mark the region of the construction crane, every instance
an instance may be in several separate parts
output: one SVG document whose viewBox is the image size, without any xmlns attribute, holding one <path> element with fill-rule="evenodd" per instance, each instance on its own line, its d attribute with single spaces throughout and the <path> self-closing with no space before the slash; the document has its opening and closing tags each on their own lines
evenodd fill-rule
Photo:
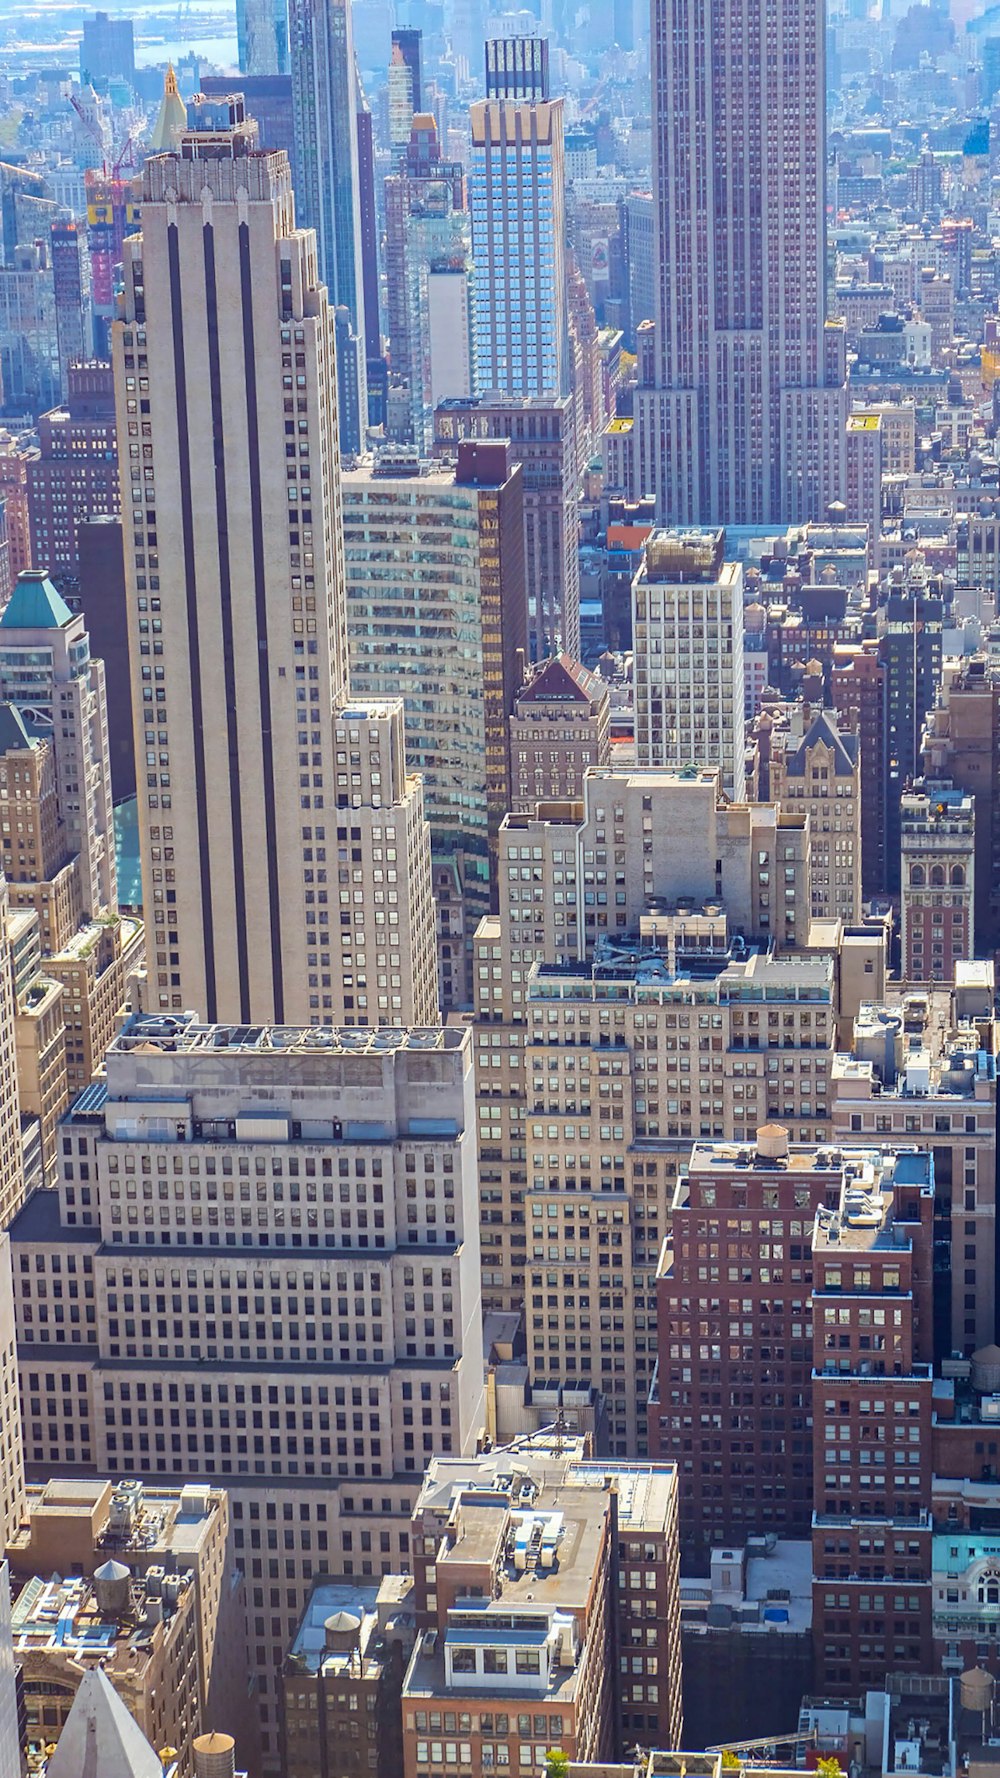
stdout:
<svg viewBox="0 0 1000 1778">
<path fill-rule="evenodd" d="M 119 179 L 123 167 L 133 172 L 136 166 L 134 151 L 137 136 L 137 132 L 133 131 L 127 137 L 119 153 L 111 166 L 110 172 L 112 179 Z"/>
<path fill-rule="evenodd" d="M 736 1740 L 706 1748 L 706 1753 L 717 1753 L 732 1752 L 736 1754 L 751 1753 L 755 1751 L 771 1751 L 781 1747 L 807 1747 L 815 1744 L 818 1732 L 814 1728 L 806 1731 L 796 1732 L 785 1735 L 772 1735 L 758 1739 Z"/>
<path fill-rule="evenodd" d="M 101 155 L 101 169 L 103 176 L 107 176 L 108 172 L 107 151 L 107 139 L 96 118 L 88 115 L 77 95 L 71 91 L 69 97 L 70 103 L 80 120 L 85 130 L 97 144 Z"/>
<path fill-rule="evenodd" d="M 135 148 L 139 132 L 134 130 L 127 136 L 114 160 L 110 162 L 107 157 L 107 140 L 97 120 L 88 115 L 76 94 L 71 92 L 68 99 L 84 128 L 101 149 L 101 173 L 104 178 L 119 179 L 122 169 L 135 170 Z"/>
</svg>

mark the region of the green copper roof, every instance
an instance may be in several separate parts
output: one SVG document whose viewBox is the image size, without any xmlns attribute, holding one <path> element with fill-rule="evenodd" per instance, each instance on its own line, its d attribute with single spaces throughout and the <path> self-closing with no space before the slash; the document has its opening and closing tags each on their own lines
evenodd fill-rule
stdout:
<svg viewBox="0 0 1000 1778">
<path fill-rule="evenodd" d="M 72 613 L 44 570 L 24 570 L 19 576 L 10 599 L 0 617 L 0 627 L 12 629 L 46 629 L 61 628 L 72 621 Z"/>
</svg>

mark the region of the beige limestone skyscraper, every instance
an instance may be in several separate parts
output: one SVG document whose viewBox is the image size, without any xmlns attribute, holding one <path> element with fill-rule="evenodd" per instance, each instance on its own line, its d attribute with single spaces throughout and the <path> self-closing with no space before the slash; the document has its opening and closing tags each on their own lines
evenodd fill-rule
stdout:
<svg viewBox="0 0 1000 1778">
<path fill-rule="evenodd" d="M 843 486 L 846 412 L 844 324 L 825 322 L 825 16 L 821 0 L 656 0 L 653 9 L 653 129 L 656 295 L 653 362 L 641 360 L 636 412 L 640 491 L 654 494 L 661 523 L 743 524 L 822 517 Z"/>
<path fill-rule="evenodd" d="M 126 247 L 122 316 L 113 333 L 126 552 L 150 1005 L 165 1011 L 193 1007 L 210 1019 L 354 1023 L 427 1022 L 437 1015 L 429 853 L 419 782 L 404 773 L 400 702 L 349 704 L 342 560 L 334 321 L 320 277 L 314 231 L 296 227 L 288 156 L 262 151 L 239 99 L 194 101 L 174 151 L 147 159 L 143 173 L 142 230 Z M 368 943 L 357 945 L 357 912 L 367 915 Z"/>
</svg>

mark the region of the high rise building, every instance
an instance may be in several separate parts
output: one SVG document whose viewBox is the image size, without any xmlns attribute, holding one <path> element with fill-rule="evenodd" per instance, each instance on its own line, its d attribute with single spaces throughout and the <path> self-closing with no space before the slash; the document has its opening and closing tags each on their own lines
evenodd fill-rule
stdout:
<svg viewBox="0 0 1000 1778">
<path fill-rule="evenodd" d="M 408 71 L 409 77 L 411 114 L 424 111 L 422 68 L 422 30 L 410 27 L 393 28 L 391 39 L 394 63 L 397 49 L 401 61 Z M 410 130 L 407 126 L 407 139 Z"/>
<path fill-rule="evenodd" d="M 579 494 L 580 474 L 573 398 L 481 396 L 470 400 L 446 400 L 439 404 L 434 417 L 435 455 L 454 457 L 462 438 L 510 439 L 513 459 L 521 464 L 524 477 L 525 553 L 528 596 L 529 645 L 533 661 L 564 651 L 578 659 L 580 633 Z"/>
<path fill-rule="evenodd" d="M 879 539 L 881 525 L 881 503 L 883 464 L 883 416 L 876 410 L 859 410 L 848 414 L 845 447 L 845 474 L 844 501 L 847 523 L 866 524 L 873 543 Z"/>
<path fill-rule="evenodd" d="M 862 895 L 867 898 L 885 893 L 887 878 L 888 725 L 887 710 L 889 690 L 888 669 L 874 641 L 863 644 L 834 646 L 830 680 L 833 703 L 841 729 L 852 731 L 860 742 L 861 872 Z"/>
<path fill-rule="evenodd" d="M 373 1778 L 399 1778 L 403 1770 L 401 1686 L 414 1635 L 412 1619 L 413 1583 L 409 1576 L 389 1576 L 380 1583 L 321 1580 L 314 1585 L 282 1669 L 281 1768 L 284 1778 L 314 1778 L 318 1771 L 337 1771 L 346 1756 Z"/>
<path fill-rule="evenodd" d="M 780 1526 L 784 1535 L 814 1536 L 814 1571 L 827 1587 L 841 1571 L 826 1538 L 870 1539 L 876 1519 L 922 1539 L 922 1561 L 929 1564 L 929 1448 L 933 1162 L 926 1153 L 792 1147 L 781 1124 L 767 1124 L 742 1148 L 697 1141 L 672 1204 L 672 1241 L 664 1250 L 657 1282 L 659 1363 L 650 1403 L 650 1443 L 655 1452 L 679 1462 L 681 1547 L 698 1552 Z M 896 1555 L 889 1535 L 875 1552 L 868 1578 L 890 1580 Z M 829 1604 L 813 1592 L 823 1636 L 838 1630 L 836 1599 Z M 723 1431 L 711 1408 L 719 1387 L 736 1423 Z M 721 1261 L 736 1273 L 721 1312 L 716 1267 Z M 871 1459 L 877 1425 L 893 1451 L 879 1467 Z M 824 1684 L 842 1677 L 828 1666 L 823 1660 Z M 702 1338 L 692 1340 L 692 1323 L 701 1323 Z M 900 1658 L 909 1665 L 914 1653 L 908 1645 Z"/>
<path fill-rule="evenodd" d="M 97 81 L 124 80 L 134 85 L 135 77 L 135 60 L 133 22 L 129 17 L 109 17 L 107 12 L 97 11 L 92 19 L 83 19 L 80 49 L 80 78 L 84 85 Z"/>
<path fill-rule="evenodd" d="M 409 395 L 398 404 L 406 422 L 399 430 L 402 438 L 425 452 L 432 447 L 434 406 L 445 397 L 470 397 L 473 392 L 473 287 L 470 222 L 465 206 L 465 179 L 461 163 L 443 161 L 434 117 L 421 114 L 413 118 L 406 145 L 394 172 L 385 179 L 387 306 L 392 382 Z"/>
<path fill-rule="evenodd" d="M 522 473 L 504 442 L 468 441 L 461 444 L 455 469 L 386 457 L 345 471 L 342 482 L 351 684 L 360 698 L 400 695 L 406 708 L 406 761 L 422 778 L 434 861 L 460 853 L 469 946 L 464 970 L 454 958 L 439 970 L 447 1004 L 470 1004 L 471 935 L 478 919 L 495 901 L 499 830 L 512 798 L 507 725 L 528 657 L 524 560 Z"/>
<path fill-rule="evenodd" d="M 231 1511 L 226 1491 L 208 1485 L 153 1489 L 136 1479 L 115 1483 L 104 1478 L 53 1478 L 28 1489 L 20 1523 L 8 1536 L 6 1554 L 11 1573 L 20 1589 L 34 1580 L 38 1609 L 29 1616 L 19 1613 L 19 1644 L 31 1646 L 24 1686 L 29 1740 L 55 1740 L 70 1711 L 78 1678 L 77 1652 L 100 1640 L 104 1650 L 103 1670 L 147 1734 L 161 1746 L 170 1742 L 177 1748 L 181 1774 L 194 1774 L 194 1740 L 207 1723 L 226 1722 L 241 1736 L 241 1755 L 257 1755 L 248 1720 L 244 1575 L 234 1572 L 226 1557 L 231 1539 Z M 158 1643 L 156 1608 L 130 1630 L 115 1618 L 125 1576 L 140 1584 L 148 1577 L 146 1600 L 161 1599 L 160 1621 L 172 1627 Z M 60 1595 L 64 1601 L 65 1635 L 51 1634 L 50 1606 Z M 41 1396 L 26 1399 L 26 1411 L 41 1410 Z M 186 1660 L 174 1662 L 178 1641 L 185 1646 Z M 152 1646 L 141 1649 L 144 1634 Z"/>
<path fill-rule="evenodd" d="M 102 360 L 110 357 L 110 326 L 115 313 L 115 287 L 116 267 L 122 263 L 124 238 L 139 228 L 139 211 L 132 180 L 103 174 L 91 168 L 85 175 L 87 207 L 87 234 L 91 263 L 91 296 L 93 308 L 94 352 Z"/>
<path fill-rule="evenodd" d="M 973 903 L 975 872 L 975 799 L 948 783 L 919 779 L 902 795 L 900 809 L 901 864 L 900 872 L 901 944 L 903 977 L 910 982 L 951 982 L 956 962 L 973 957 Z"/>
<path fill-rule="evenodd" d="M 930 574 L 921 555 L 894 572 L 880 590 L 880 602 L 876 612 L 878 652 L 886 667 L 886 779 L 885 832 L 886 888 L 892 893 L 900 888 L 901 822 L 902 795 L 908 782 L 920 775 L 922 734 L 926 720 L 936 700 L 941 678 L 945 602 L 941 583 Z"/>
<path fill-rule="evenodd" d="M 814 919 L 836 918 L 849 927 L 861 919 L 861 827 L 862 813 L 860 743 L 857 733 L 841 732 L 835 712 L 803 700 L 766 709 L 753 725 L 752 792 L 759 801 L 778 800 L 786 809 L 809 813 L 811 832 L 811 902 Z"/>
<path fill-rule="evenodd" d="M 260 1710 L 265 1767 L 274 1771 L 279 1755 L 276 1677 L 316 1577 L 395 1574 L 410 1563 L 410 1514 L 430 1456 L 474 1452 L 485 1420 L 471 1038 L 460 1030 L 347 1031 L 307 1026 L 204 1026 L 192 1017 L 134 1016 L 109 1048 L 104 1081 L 77 1102 L 63 1126 L 59 1190 L 34 1193 L 16 1224 L 23 1396 L 28 1406 L 28 1455 L 49 1474 L 134 1475 L 145 1483 L 225 1485 L 231 1502 L 234 1559 L 247 1576 L 247 1636 Z M 64 1325 L 48 1317 L 54 1280 L 78 1286 Z M 268 1551 L 271 1533 L 281 1540 L 281 1587 L 273 1596 Z M 150 1294 L 150 1313 L 136 1317 L 129 1305 L 135 1291 Z M 82 1337 L 61 1340 L 67 1324 Z"/>
<path fill-rule="evenodd" d="M 525 1311 L 531 1383 L 580 1385 L 604 1394 L 611 1451 L 625 1456 L 643 1448 L 655 1337 L 652 1283 L 677 1174 L 691 1140 L 703 1130 L 741 1141 L 766 1114 L 792 1118 L 801 1140 L 823 1140 L 829 1128 L 829 1067 L 835 1039 L 836 979 L 830 955 L 785 955 L 804 943 L 809 925 L 809 820 L 771 805 L 735 805 L 722 797 L 719 771 L 660 770 L 589 770 L 582 804 L 540 805 L 535 816 L 510 815 L 501 829 L 500 914 L 481 921 L 476 937 L 476 1001 L 484 1306 L 506 1312 Z M 546 1148 L 548 1117 L 562 1126 L 561 1146 Z"/>
<path fill-rule="evenodd" d="M 90 637 L 93 656 L 102 661 L 105 673 L 109 753 L 113 802 L 118 804 L 135 796 L 137 787 L 136 762 L 131 707 L 131 672 L 128 648 L 128 604 L 125 580 L 124 543 L 121 517 L 105 514 L 82 519 L 77 527 L 78 576 L 77 583 L 79 602 Z"/>
<path fill-rule="evenodd" d="M 641 492 L 654 494 L 661 523 L 735 524 L 822 518 L 843 487 L 846 407 L 844 326 L 825 322 L 826 244 L 825 179 L 825 12 L 818 0 L 769 0 L 761 7 L 734 0 L 713 11 L 706 0 L 656 0 L 653 34 L 653 159 L 657 281 L 652 379 L 641 372 L 635 407 L 643 468 Z"/>
<path fill-rule="evenodd" d="M 511 812 L 531 814 L 539 802 L 581 798 L 586 769 L 610 764 L 610 688 L 606 682 L 564 654 L 541 663 L 518 692 L 510 720 Z"/>
<path fill-rule="evenodd" d="M 291 75 L 284 72 L 275 74 L 243 75 L 237 83 L 232 75 L 202 76 L 201 90 L 206 98 L 221 100 L 229 96 L 235 84 L 243 95 L 247 115 L 257 122 L 259 146 L 267 150 L 284 150 L 292 161 L 295 153 L 294 118 Z"/>
<path fill-rule="evenodd" d="M 630 192 L 621 205 L 621 220 L 628 294 L 629 342 L 634 342 L 639 324 L 651 320 L 655 311 L 656 295 L 656 281 L 654 271 L 654 242 L 655 230 L 654 201 L 652 193 L 644 191 Z"/>
<path fill-rule="evenodd" d="M 62 390 L 64 398 L 69 394 L 70 366 L 90 358 L 91 339 L 90 314 L 90 263 L 84 226 L 73 219 L 63 219 L 51 224 L 50 239 L 55 314 Z"/>
<path fill-rule="evenodd" d="M 26 437 L 2 431 L 0 435 L 0 496 L 3 502 L 8 558 L 10 588 L 22 570 L 32 565 L 27 484 L 28 464 L 38 453 L 37 445 L 27 442 Z"/>
<path fill-rule="evenodd" d="M 392 32 L 391 58 L 388 73 L 388 105 L 389 147 L 394 155 L 402 154 L 408 142 L 414 114 L 421 111 L 420 32 L 412 29 Z"/>
<path fill-rule="evenodd" d="M 441 1457 L 430 1465 L 414 1511 L 414 1585 L 417 1640 L 403 1688 L 404 1775 L 426 1778 L 435 1770 L 435 1717 L 460 1712 L 467 1741 L 460 1763 L 475 1778 L 499 1769 L 542 1770 L 550 1749 L 605 1772 L 617 1770 L 603 1763 L 629 1746 L 679 1734 L 681 1720 L 677 1474 L 674 1465 L 605 1463 L 583 1457 L 584 1440 L 546 1431 L 465 1461 Z"/>
<path fill-rule="evenodd" d="M 92 658 L 83 614 L 72 614 L 43 572 L 31 569 L 20 576 L 11 599 L 0 617 L 0 699 L 16 707 L 52 749 L 64 851 L 79 862 L 79 912 L 91 919 L 117 908 L 116 871 L 103 663 Z M 52 948 L 59 948 L 73 929 L 53 916 Z M 12 882 L 21 860 L 4 845 L 5 862 Z"/>
<path fill-rule="evenodd" d="M 975 943 L 977 954 L 993 953 L 1000 942 L 1000 803 L 993 765 L 1000 745 L 1000 670 L 990 658 L 979 654 L 970 658 L 947 660 L 943 663 L 941 689 L 927 720 L 922 739 L 923 772 L 928 779 L 946 780 L 975 798 Z"/>
<path fill-rule="evenodd" d="M 24 1510 L 25 1494 L 21 1420 L 16 1381 L 16 1329 L 9 1235 L 0 1232 L 0 1533 L 5 1543 L 14 1533 Z M 22 1701 L 21 1678 L 13 1651 L 10 1574 L 5 1558 L 0 1561 L 0 1778 L 22 1778 Z M 4 1186 L 4 1127 L 10 1106 L 17 1117 L 17 1085 L 6 1076 L 4 1028 L 10 1032 L 9 1005 L 4 987 L 0 984 L 0 1112 L 0 1191 Z M 3 879 L 0 873 L 0 965 L 6 970 L 4 927 Z M 5 1225 L 11 1208 L 4 1192 L 0 1205 Z"/>
<path fill-rule="evenodd" d="M 477 296 L 476 347 L 476 385 L 481 392 L 497 391 L 509 396 L 560 396 L 568 392 L 570 375 L 565 242 L 565 196 L 562 100 L 547 97 L 547 82 L 531 80 L 527 97 L 521 70 L 496 64 L 491 96 L 472 105 L 469 191 Z M 538 40 L 505 39 L 501 47 L 512 56 L 521 41 L 537 46 Z"/>
<path fill-rule="evenodd" d="M 350 4 L 345 0 L 291 0 L 289 16 L 296 149 L 294 189 L 301 223 L 315 230 L 319 277 L 326 286 L 329 303 L 338 312 L 337 385 L 341 451 L 356 454 L 364 447 L 367 414 L 364 294 L 357 126 L 357 81 Z"/>
<path fill-rule="evenodd" d="M 83 520 L 119 512 L 120 492 L 116 438 L 114 380 L 110 363 L 92 361 L 70 365 L 64 405 L 40 416 L 37 429 L 40 453 L 27 464 L 27 494 L 32 563 L 49 575 L 61 591 L 75 596 L 79 589 L 78 527 Z"/>
<path fill-rule="evenodd" d="M 286 75 L 288 67 L 289 27 L 287 0 L 237 0 L 237 42 L 240 73 L 253 78 L 265 78 Z M 244 91 L 243 81 L 234 83 L 230 78 L 229 89 L 235 84 Z M 266 147 L 276 147 L 277 143 L 266 141 Z"/>
<path fill-rule="evenodd" d="M 0 383 L 7 412 L 31 416 L 54 405 L 60 394 L 60 366 L 50 238 L 47 232 L 30 243 L 17 245 L 9 262 L 0 267 Z"/>
<path fill-rule="evenodd" d="M 379 208 L 376 198 L 375 179 L 375 150 L 371 109 L 363 93 L 359 91 L 357 125 L 365 330 L 365 349 L 368 363 L 376 369 L 382 359 L 379 274 L 381 254 Z"/>
<path fill-rule="evenodd" d="M 425 1023 L 436 1017 L 436 985 L 429 849 L 419 782 L 405 773 L 401 701 L 349 704 L 332 315 L 320 279 L 313 231 L 296 227 L 287 157 L 261 152 L 238 102 L 192 105 L 193 127 L 176 152 L 145 162 L 141 236 L 126 246 L 124 313 L 114 339 L 126 548 L 135 734 L 147 766 L 139 804 L 152 1004 L 175 1010 L 196 1006 L 213 1018 Z M 391 893 L 372 887 L 388 861 L 396 880 Z M 353 863 L 358 893 L 331 887 Z M 206 235 L 201 194 L 214 192 L 212 226 Z M 345 930 L 332 933 L 331 898 Z"/>
<path fill-rule="evenodd" d="M 17 1072 L 14 987 L 11 950 L 9 893 L 5 876 L 0 868 L 0 1226 L 6 1227 L 22 1199 L 24 1188 L 24 1156 Z"/>
<path fill-rule="evenodd" d="M 932 1335 L 934 1163 L 927 1151 L 878 1147 L 868 1153 L 842 1150 L 842 1175 L 823 1212 L 818 1210 L 806 1251 L 811 1262 L 813 1562 L 813 1651 L 826 1688 L 848 1697 L 883 1682 L 885 1671 L 926 1673 L 931 1669 L 932 1563 Z"/>
<path fill-rule="evenodd" d="M 56 1123 L 71 1095 L 89 1083 L 118 1024 L 131 978 L 144 956 L 141 922 L 119 918 L 104 665 L 91 657 L 83 614 L 71 614 L 49 581 L 31 570 L 21 577 L 0 622 L 0 753 L 0 861 L 15 914 L 16 1049 L 22 1117 L 37 1119 L 41 1169 L 50 1175 L 56 1149 Z"/>
<path fill-rule="evenodd" d="M 743 574 L 741 564 L 725 560 L 725 531 L 653 531 L 645 543 L 642 561 L 633 584 L 633 645 L 635 660 L 636 749 L 639 766 L 721 765 L 724 790 L 737 802 L 744 800 L 745 782 L 743 631 Z"/>
<path fill-rule="evenodd" d="M 832 1064 L 832 1136 L 837 1144 L 916 1144 L 930 1151 L 934 1164 L 934 1359 L 939 1361 L 993 1344 L 996 1309 L 996 1117 L 998 1036 L 992 963 L 958 961 L 945 984 L 898 990 L 892 1000 L 875 992 L 854 1016 L 849 1053 L 838 1053 Z"/>
</svg>

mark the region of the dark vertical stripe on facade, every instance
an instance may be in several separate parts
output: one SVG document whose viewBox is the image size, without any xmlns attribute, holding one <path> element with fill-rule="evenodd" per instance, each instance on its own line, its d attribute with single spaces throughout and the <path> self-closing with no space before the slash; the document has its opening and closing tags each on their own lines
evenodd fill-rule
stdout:
<svg viewBox="0 0 1000 1778">
<path fill-rule="evenodd" d="M 282 947 L 269 665 L 263 528 L 249 229 L 244 221 L 239 230 L 242 321 L 247 412 L 248 465 L 250 482 L 252 541 L 258 661 L 263 787 L 267 854 L 267 870 L 274 1019 L 279 1022 L 284 1019 Z"/>
<path fill-rule="evenodd" d="M 192 701 L 192 724 L 198 835 L 206 1000 L 205 1015 L 209 1023 L 217 1019 L 217 996 L 207 801 L 205 745 L 198 620 L 198 604 L 194 549 L 192 495 L 178 230 L 176 223 L 170 223 L 167 232 L 175 382 L 189 667 Z"/>
<path fill-rule="evenodd" d="M 251 1017 L 246 908 L 246 888 L 242 814 L 234 636 L 225 461 L 224 426 L 219 348 L 219 324 L 213 226 L 206 223 L 203 228 L 207 336 L 219 567 L 220 612 L 222 629 L 235 912 L 235 931 L 241 1019 L 248 1023 Z"/>
</svg>

